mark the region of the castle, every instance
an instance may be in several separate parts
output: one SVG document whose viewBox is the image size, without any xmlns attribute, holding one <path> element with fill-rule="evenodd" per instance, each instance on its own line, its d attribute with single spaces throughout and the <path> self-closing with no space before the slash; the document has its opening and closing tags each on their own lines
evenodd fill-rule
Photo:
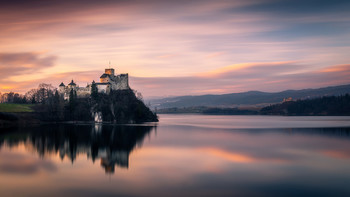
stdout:
<svg viewBox="0 0 350 197">
<path fill-rule="evenodd" d="M 85 87 L 80 87 L 72 80 L 66 87 L 63 82 L 59 85 L 58 93 L 59 92 L 62 96 L 63 94 L 64 99 L 67 100 L 71 91 L 72 90 L 76 92 L 78 98 L 82 98 L 90 96 L 91 92 L 92 83 L 95 83 L 99 93 L 104 93 L 108 94 L 113 90 L 122 90 L 129 89 L 128 76 L 128 74 L 125 74 L 115 75 L 115 70 L 112 68 L 107 68 L 109 69 L 105 69 L 105 73 L 100 76 L 100 82 L 98 83 L 93 82 Z"/>
</svg>

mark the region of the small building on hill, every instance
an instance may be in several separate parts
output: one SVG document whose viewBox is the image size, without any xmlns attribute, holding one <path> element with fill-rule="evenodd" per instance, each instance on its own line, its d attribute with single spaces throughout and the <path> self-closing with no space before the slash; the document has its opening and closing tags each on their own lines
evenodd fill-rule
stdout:
<svg viewBox="0 0 350 197">
<path fill-rule="evenodd" d="M 292 97 L 287 97 L 289 98 L 284 98 L 283 100 L 283 104 L 285 102 L 288 102 L 293 101 Z"/>
</svg>

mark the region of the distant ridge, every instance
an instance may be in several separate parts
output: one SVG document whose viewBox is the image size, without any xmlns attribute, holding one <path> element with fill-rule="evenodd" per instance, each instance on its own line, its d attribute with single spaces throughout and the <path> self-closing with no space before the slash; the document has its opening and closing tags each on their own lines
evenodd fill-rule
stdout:
<svg viewBox="0 0 350 197">
<path fill-rule="evenodd" d="M 208 94 L 209 95 L 189 96 L 168 97 L 166 98 L 149 100 L 150 105 L 151 103 L 152 108 L 156 107 L 159 109 L 163 108 L 182 107 L 206 106 L 209 107 L 228 107 L 251 106 L 265 106 L 271 104 L 278 103 L 282 102 L 284 98 L 289 98 L 290 96 L 293 100 L 315 98 L 325 96 L 333 96 L 343 95 L 350 92 L 350 84 L 347 85 L 333 86 L 315 89 L 289 90 L 273 93 L 257 91 L 251 91 L 239 93 L 234 93 L 218 95 L 214 95 Z"/>
</svg>

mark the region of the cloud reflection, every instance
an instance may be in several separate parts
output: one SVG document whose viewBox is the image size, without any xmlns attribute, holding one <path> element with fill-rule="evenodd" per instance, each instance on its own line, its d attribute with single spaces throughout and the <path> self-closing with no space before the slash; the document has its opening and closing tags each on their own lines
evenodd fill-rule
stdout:
<svg viewBox="0 0 350 197">
<path fill-rule="evenodd" d="M 215 148 L 203 148 L 198 151 L 202 152 L 218 157 L 222 158 L 229 161 L 241 163 L 250 163 L 256 161 L 256 159 L 246 155 L 240 153 L 236 153 L 230 152 Z"/>
<path fill-rule="evenodd" d="M 5 159 L 0 159 L 0 173 L 4 173 L 5 174 L 9 173 L 11 174 L 30 175 L 44 171 L 51 173 L 53 173 L 57 171 L 57 166 L 52 161 L 48 160 L 41 160 L 40 158 L 36 158 L 31 156 L 27 154 L 19 153 L 14 153 L 12 152 L 10 153 L 6 151 L 1 151 L 0 153 L 0 157 Z"/>
</svg>

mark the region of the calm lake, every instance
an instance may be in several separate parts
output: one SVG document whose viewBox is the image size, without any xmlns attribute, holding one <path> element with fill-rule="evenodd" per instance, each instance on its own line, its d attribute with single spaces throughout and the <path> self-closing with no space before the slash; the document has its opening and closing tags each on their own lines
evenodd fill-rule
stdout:
<svg viewBox="0 0 350 197">
<path fill-rule="evenodd" d="M 270 116 L 217 116 L 195 115 L 160 115 L 160 122 L 156 124 L 134 125 L 80 125 L 64 124 L 46 125 L 34 128 L 0 130 L 0 196 L 350 196 L 350 117 L 292 117 Z"/>
</svg>

